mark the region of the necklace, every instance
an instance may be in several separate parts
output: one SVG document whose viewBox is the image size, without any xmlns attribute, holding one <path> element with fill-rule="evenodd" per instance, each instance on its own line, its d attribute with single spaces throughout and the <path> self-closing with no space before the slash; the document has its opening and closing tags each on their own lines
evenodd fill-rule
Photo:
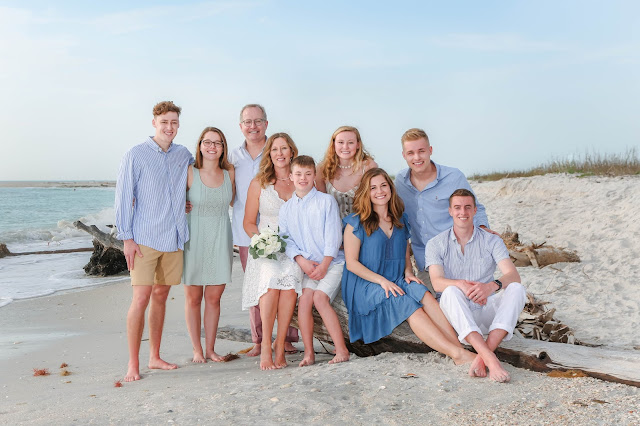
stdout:
<svg viewBox="0 0 640 426">
<path fill-rule="evenodd" d="M 287 185 L 290 185 L 291 182 L 289 178 L 288 177 L 286 178 L 276 178 L 278 182 L 279 181 L 287 181 Z"/>
<path fill-rule="evenodd" d="M 338 168 L 343 169 L 350 169 L 352 168 L 354 163 L 350 163 L 352 164 L 345 166 L 341 166 L 343 165 L 338 164 Z"/>
</svg>

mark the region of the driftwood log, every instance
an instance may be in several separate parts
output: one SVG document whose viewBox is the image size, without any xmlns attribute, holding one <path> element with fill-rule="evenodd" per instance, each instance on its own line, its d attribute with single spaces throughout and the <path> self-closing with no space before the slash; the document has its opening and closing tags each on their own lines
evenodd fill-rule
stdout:
<svg viewBox="0 0 640 426">
<path fill-rule="evenodd" d="M 126 271 L 127 267 L 123 252 L 124 245 L 122 241 L 115 238 L 114 234 L 108 234 L 101 231 L 94 225 L 88 226 L 80 221 L 75 221 L 74 226 L 92 235 L 93 237 L 93 253 L 88 263 L 84 267 L 85 272 L 89 275 L 104 276 L 114 275 Z"/>
<path fill-rule="evenodd" d="M 527 247 L 520 242 L 518 233 L 512 231 L 508 224 L 501 236 L 508 249 L 511 259 L 516 267 L 520 267 L 533 266 L 539 268 L 556 263 L 567 262 L 580 262 L 580 259 L 576 252 L 567 249 L 550 246 L 544 242 L 540 244 L 531 243 Z"/>
<path fill-rule="evenodd" d="M 30 252 L 23 252 L 13 253 L 7 248 L 6 244 L 0 243 L 0 258 L 11 256 L 31 255 L 36 254 L 60 254 L 80 252 L 84 252 L 94 250 L 91 248 L 80 248 L 70 249 L 50 250 Z"/>
</svg>

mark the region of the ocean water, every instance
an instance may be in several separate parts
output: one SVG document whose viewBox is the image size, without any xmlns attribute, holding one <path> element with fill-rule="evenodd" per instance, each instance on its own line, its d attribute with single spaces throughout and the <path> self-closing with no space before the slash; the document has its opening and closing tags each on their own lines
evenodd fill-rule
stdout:
<svg viewBox="0 0 640 426">
<path fill-rule="evenodd" d="M 14 253 L 92 247 L 92 236 L 75 228 L 72 223 L 78 219 L 89 225 L 95 225 L 106 233 L 111 229 L 106 226 L 115 223 L 113 204 L 115 189 L 107 187 L 33 187 L 29 188 L 7 187 L 0 187 L 0 243 L 5 243 L 10 251 Z M 80 253 L 24 255 L 0 258 L 0 306 L 4 306 L 14 300 L 41 296 L 60 291 L 105 284 L 129 278 L 121 276 L 102 278 L 86 276 L 82 268 L 89 260 L 91 252 Z"/>
</svg>

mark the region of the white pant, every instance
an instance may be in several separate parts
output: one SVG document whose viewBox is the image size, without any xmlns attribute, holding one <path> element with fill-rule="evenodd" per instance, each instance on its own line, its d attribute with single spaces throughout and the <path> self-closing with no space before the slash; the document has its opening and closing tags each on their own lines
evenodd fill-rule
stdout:
<svg viewBox="0 0 640 426">
<path fill-rule="evenodd" d="M 495 329 L 501 329 L 509 334 L 502 340 L 506 341 L 511 339 L 520 314 L 526 302 L 526 291 L 520 283 L 512 282 L 501 292 L 495 293 L 487 298 L 487 303 L 483 306 L 475 303 L 468 299 L 462 291 L 457 286 L 450 286 L 445 289 L 440 298 L 440 306 L 447 319 L 458 334 L 459 341 L 464 344 L 468 344 L 465 339 L 470 333 L 475 331 L 482 335 L 488 334 Z"/>
</svg>

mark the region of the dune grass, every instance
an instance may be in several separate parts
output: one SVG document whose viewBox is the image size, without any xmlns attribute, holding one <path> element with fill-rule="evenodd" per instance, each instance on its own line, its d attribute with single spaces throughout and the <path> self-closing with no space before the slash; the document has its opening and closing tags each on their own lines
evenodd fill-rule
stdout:
<svg viewBox="0 0 640 426">
<path fill-rule="evenodd" d="M 476 174 L 469 177 L 474 180 L 493 181 L 513 177 L 526 177 L 556 173 L 562 173 L 575 174 L 579 177 L 590 176 L 612 176 L 635 175 L 640 174 L 640 159 L 636 147 L 625 150 L 627 151 L 622 154 L 610 154 L 588 153 L 577 155 L 572 159 L 554 160 L 540 166 L 525 170 L 494 172 L 483 174 Z"/>
</svg>

